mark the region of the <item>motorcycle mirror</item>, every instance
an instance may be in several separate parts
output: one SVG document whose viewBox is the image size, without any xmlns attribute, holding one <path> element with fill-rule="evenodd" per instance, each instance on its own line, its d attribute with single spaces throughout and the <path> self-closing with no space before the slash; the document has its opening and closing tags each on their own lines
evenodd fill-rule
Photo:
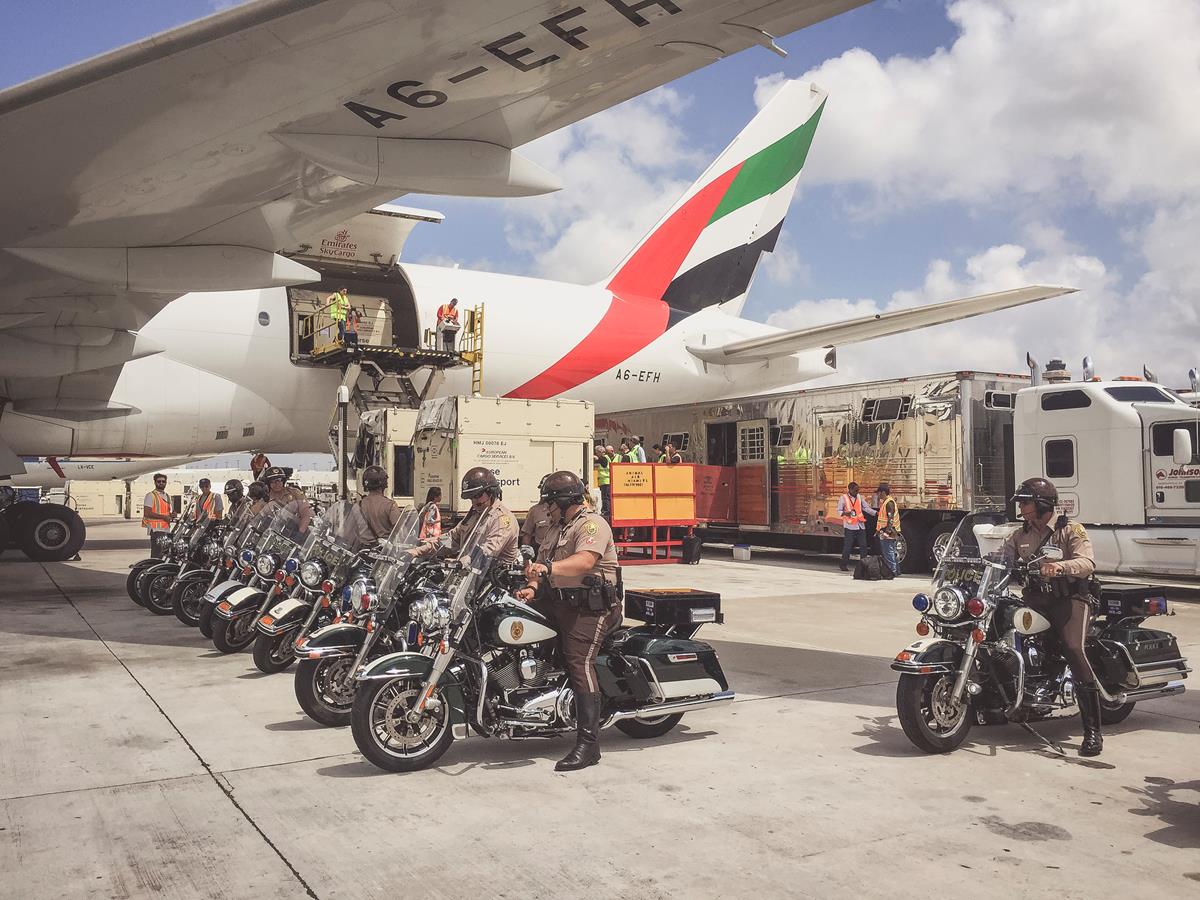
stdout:
<svg viewBox="0 0 1200 900">
<path fill-rule="evenodd" d="M 522 545 L 520 548 L 520 553 L 523 558 L 530 562 L 534 561 L 536 557 L 536 553 L 533 547 L 528 545 Z"/>
</svg>

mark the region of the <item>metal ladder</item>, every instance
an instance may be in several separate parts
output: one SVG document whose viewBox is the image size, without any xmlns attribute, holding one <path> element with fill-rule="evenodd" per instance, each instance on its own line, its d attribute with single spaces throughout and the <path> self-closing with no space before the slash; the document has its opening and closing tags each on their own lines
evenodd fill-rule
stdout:
<svg viewBox="0 0 1200 900">
<path fill-rule="evenodd" d="M 472 366 L 471 390 L 473 395 L 483 395 L 483 369 L 484 303 L 467 311 L 467 327 L 461 339 L 460 356 Z"/>
</svg>

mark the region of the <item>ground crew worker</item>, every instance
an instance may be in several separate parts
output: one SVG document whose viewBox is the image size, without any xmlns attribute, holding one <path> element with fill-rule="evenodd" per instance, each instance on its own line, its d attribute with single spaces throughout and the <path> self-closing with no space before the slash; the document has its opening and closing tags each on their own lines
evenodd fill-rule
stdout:
<svg viewBox="0 0 1200 900">
<path fill-rule="evenodd" d="M 346 319 L 349 310 L 348 289 L 345 287 L 341 287 L 327 298 L 327 306 L 331 317 L 338 327 L 338 342 L 344 344 Z"/>
<path fill-rule="evenodd" d="M 629 451 L 629 461 L 644 464 L 647 460 L 646 453 L 639 436 L 635 435 L 630 438 Z"/>
<path fill-rule="evenodd" d="M 373 544 L 388 537 L 401 516 L 401 508 L 393 499 L 385 496 L 384 492 L 388 485 L 388 475 L 382 467 L 375 465 L 367 467 L 363 475 L 363 485 L 366 493 L 357 504 L 359 522 L 358 537 L 361 545 L 365 546 Z"/>
<path fill-rule="evenodd" d="M 1091 581 L 1095 568 L 1094 553 L 1087 533 L 1083 526 L 1062 515 L 1053 522 L 1058 496 L 1056 487 L 1045 478 L 1026 479 L 1018 488 L 1011 501 L 1018 504 L 1023 527 L 1008 538 L 1001 551 L 1009 561 L 1025 561 L 1038 556 L 1046 545 L 1057 547 L 1063 552 L 1063 560 L 1043 562 L 1040 567 L 1041 580 L 1030 578 L 1023 590 L 1023 601 L 1049 620 L 1062 646 L 1075 685 L 1084 733 L 1079 756 L 1098 756 L 1102 750 L 1100 699 L 1094 672 L 1084 650 L 1084 646 L 1096 600 Z"/>
<path fill-rule="evenodd" d="M 520 532 L 520 545 L 529 546 L 539 551 L 555 523 L 553 517 L 554 503 L 544 500 L 540 500 L 529 510 Z M 539 493 L 546 480 L 544 476 L 539 485 Z"/>
<path fill-rule="evenodd" d="M 652 451 L 651 456 L 656 463 L 665 463 L 666 459 L 663 449 L 660 444 L 654 444 L 652 447 Z"/>
<path fill-rule="evenodd" d="M 261 452 L 254 455 L 250 461 L 250 467 L 254 481 L 258 481 L 263 471 L 271 466 L 271 462 L 267 456 Z"/>
<path fill-rule="evenodd" d="M 312 514 L 311 508 L 303 491 L 298 488 L 287 485 L 288 472 L 282 467 L 273 465 L 262 474 L 262 481 L 267 485 L 267 508 L 286 509 L 297 517 L 298 529 L 301 534 L 306 534 Z"/>
<path fill-rule="evenodd" d="M 450 554 L 458 556 L 478 525 L 482 536 L 481 550 L 493 557 L 497 565 L 503 568 L 510 567 L 519 555 L 519 531 L 515 515 L 500 501 L 501 489 L 495 475 L 485 467 L 473 467 L 462 477 L 460 497 L 471 501 L 471 508 L 463 519 L 447 533 Z M 428 540 L 408 552 L 415 556 L 429 556 L 438 552 L 440 545 L 438 540 Z"/>
<path fill-rule="evenodd" d="M 664 458 L 662 461 L 668 464 L 681 464 L 683 461 L 682 455 L 676 450 L 673 444 L 667 443 L 664 449 Z"/>
<path fill-rule="evenodd" d="M 211 492 L 211 481 L 207 478 L 201 478 L 198 483 L 200 493 L 193 508 L 193 521 L 220 521 L 223 516 L 223 504 L 222 497 Z"/>
<path fill-rule="evenodd" d="M 601 495 L 601 515 L 607 519 L 611 519 L 611 464 L 612 460 L 608 452 L 608 448 L 598 446 L 595 452 L 597 484 Z"/>
<path fill-rule="evenodd" d="M 437 311 L 437 329 L 442 336 L 443 350 L 453 353 L 455 349 L 455 340 L 460 327 L 457 308 L 458 298 L 452 298 L 449 302 L 439 307 Z"/>
<path fill-rule="evenodd" d="M 897 501 L 890 496 L 890 485 L 884 481 L 877 487 L 877 502 L 878 516 L 876 526 L 876 535 L 879 542 L 882 556 L 894 575 L 899 575 L 899 565 L 897 559 L 897 541 L 900 535 L 900 520 Z"/>
<path fill-rule="evenodd" d="M 859 485 L 855 482 L 850 482 L 845 493 L 838 500 L 837 515 L 842 519 L 843 535 L 843 549 L 840 567 L 841 571 L 848 571 L 849 556 L 853 547 L 858 546 L 860 559 L 868 553 L 866 534 L 866 514 L 875 515 L 876 511 L 859 495 Z"/>
<path fill-rule="evenodd" d="M 152 556 L 155 552 L 155 534 L 164 534 L 171 528 L 172 507 L 171 496 L 166 492 L 167 476 L 162 473 L 156 473 L 153 477 L 154 489 L 144 496 L 142 526 L 146 528 L 150 541 Z"/>
<path fill-rule="evenodd" d="M 251 503 L 245 495 L 242 482 L 237 479 L 229 479 L 225 484 L 223 490 L 228 506 L 228 519 L 232 522 L 240 519 Z"/>
<path fill-rule="evenodd" d="M 442 491 L 440 487 L 434 486 L 428 489 L 425 503 L 420 513 L 421 524 L 419 534 L 419 540 L 439 540 L 442 533 L 440 504 L 442 497 Z"/>
<path fill-rule="evenodd" d="M 594 662 L 606 636 L 623 621 L 618 566 L 613 534 L 606 520 L 584 508 L 585 485 L 573 472 L 560 471 L 548 476 L 542 483 L 541 500 L 553 504 L 558 528 L 550 532 L 539 562 L 530 562 L 526 568 L 527 586 L 516 595 L 523 600 L 535 599 L 534 605 L 552 618 L 561 637 L 561 647 L 576 700 L 577 736 L 575 747 L 555 765 L 556 771 L 572 771 L 596 764 L 600 759 L 599 737 L 602 701 Z"/>
</svg>

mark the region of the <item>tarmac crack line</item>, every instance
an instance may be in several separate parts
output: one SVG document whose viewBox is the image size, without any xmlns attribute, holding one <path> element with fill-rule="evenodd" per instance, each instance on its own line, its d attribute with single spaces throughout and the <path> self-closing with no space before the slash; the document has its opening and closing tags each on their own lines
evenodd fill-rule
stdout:
<svg viewBox="0 0 1200 900">
<path fill-rule="evenodd" d="M 231 785 L 216 773 L 153 696 L 84 615 L 72 598 L 54 578 L 44 564 L 40 564 L 45 575 L 93 634 L 100 643 L 146 696 L 195 757 L 212 781 L 247 822 L 278 857 L 312 900 L 321 900 L 295 866 L 235 797 Z"/>
</svg>

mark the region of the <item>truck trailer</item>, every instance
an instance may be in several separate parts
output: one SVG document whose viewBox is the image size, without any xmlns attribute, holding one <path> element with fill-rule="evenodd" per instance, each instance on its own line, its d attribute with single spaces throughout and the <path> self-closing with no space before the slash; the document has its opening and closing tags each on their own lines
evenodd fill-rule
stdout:
<svg viewBox="0 0 1200 900">
<path fill-rule="evenodd" d="M 961 515 L 975 508 L 1004 506 L 1016 483 L 1011 450 L 1015 394 L 1031 382 L 1027 375 L 963 371 L 797 391 L 702 404 L 682 405 L 607 414 L 596 419 L 597 438 L 615 446 L 626 435 L 643 436 L 649 456 L 651 443 L 673 444 L 688 461 L 704 465 L 698 477 L 697 502 L 703 540 L 841 553 L 842 529 L 836 506 L 848 483 L 856 480 L 869 500 L 880 482 L 888 482 L 901 510 L 902 537 L 897 548 L 905 571 L 925 570 L 948 539 Z"/>
</svg>

